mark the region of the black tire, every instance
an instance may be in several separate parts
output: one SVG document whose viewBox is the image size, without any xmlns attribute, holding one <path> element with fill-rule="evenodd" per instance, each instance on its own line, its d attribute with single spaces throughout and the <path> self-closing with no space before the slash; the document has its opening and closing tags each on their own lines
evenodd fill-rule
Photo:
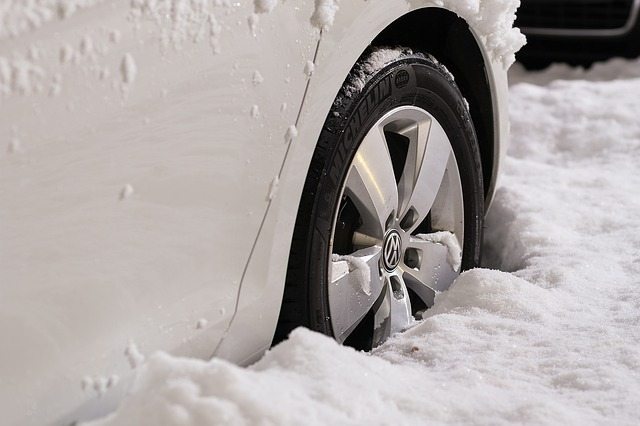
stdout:
<svg viewBox="0 0 640 426">
<path fill-rule="evenodd" d="M 478 143 L 466 102 L 446 68 L 430 56 L 408 51 L 367 78 L 363 91 L 354 93 L 352 79 L 362 79 L 366 71 L 364 66 L 371 52 L 363 56 L 346 81 L 325 121 L 307 176 L 295 226 L 281 311 L 273 344 L 285 339 L 294 328 L 302 326 L 329 336 L 333 336 L 327 295 L 329 248 L 333 222 L 340 201 L 341 189 L 350 165 L 361 140 L 374 123 L 387 112 L 398 106 L 413 105 L 428 111 L 440 122 L 451 142 L 460 173 L 464 203 L 464 248 L 462 259 L 462 270 L 472 269 L 480 264 L 484 206 L 483 179 Z"/>
</svg>

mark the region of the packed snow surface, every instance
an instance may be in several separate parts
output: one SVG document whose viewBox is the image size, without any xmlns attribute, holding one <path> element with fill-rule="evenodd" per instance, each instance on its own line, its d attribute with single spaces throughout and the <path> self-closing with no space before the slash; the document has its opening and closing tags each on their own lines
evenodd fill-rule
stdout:
<svg viewBox="0 0 640 426">
<path fill-rule="evenodd" d="M 477 269 L 462 274 L 448 291 L 440 294 L 422 322 L 369 354 L 339 346 L 328 338 L 300 328 L 250 368 L 242 368 L 216 358 L 209 362 L 154 354 L 141 367 L 133 390 L 115 414 L 95 424 L 108 425 L 145 424 L 170 425 L 241 424 L 520 424 L 637 424 L 640 414 L 640 178 L 640 62 L 615 62 L 592 72 L 552 69 L 553 82 L 544 74 L 519 74 L 520 83 L 511 87 L 512 144 L 505 165 L 503 179 L 487 221 L 485 258 L 488 266 L 504 270 Z"/>
</svg>

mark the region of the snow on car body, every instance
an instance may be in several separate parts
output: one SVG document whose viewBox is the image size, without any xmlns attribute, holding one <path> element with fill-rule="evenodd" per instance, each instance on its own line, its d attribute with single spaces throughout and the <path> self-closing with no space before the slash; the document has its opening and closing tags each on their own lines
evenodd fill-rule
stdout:
<svg viewBox="0 0 640 426">
<path fill-rule="evenodd" d="M 443 58 L 468 101 L 483 150 L 487 200 L 491 196 L 507 139 L 506 70 L 522 40 L 511 27 L 515 5 L 507 0 L 465 2 L 385 0 L 344 2 L 322 1 L 234 3 L 166 0 L 161 2 L 116 0 L 100 2 L 35 3 L 28 9 L 16 0 L 1 12 L 0 53 L 0 140 L 6 147 L 0 157 L 0 289 L 0 335 L 4 343 L 0 359 L 1 395 L 7 424 L 68 424 L 110 411 L 125 392 L 141 355 L 158 350 L 204 358 L 216 355 L 244 364 L 255 360 L 269 347 L 279 314 L 290 243 L 304 181 L 323 122 L 343 81 L 366 47 L 382 33 L 392 42 L 400 18 L 415 26 L 413 33 L 394 44 L 413 42 L 445 52 L 462 48 L 466 53 Z"/>
</svg>

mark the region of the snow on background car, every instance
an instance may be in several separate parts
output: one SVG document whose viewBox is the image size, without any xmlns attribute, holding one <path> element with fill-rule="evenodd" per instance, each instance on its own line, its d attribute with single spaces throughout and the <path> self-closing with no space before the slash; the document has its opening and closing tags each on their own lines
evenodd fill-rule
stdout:
<svg viewBox="0 0 640 426">
<path fill-rule="evenodd" d="M 174 425 L 228 424 L 389 424 L 394 423 L 479 424 L 533 423 L 538 424 L 635 424 L 640 416 L 640 214 L 640 172 L 640 61 L 615 61 L 586 72 L 557 66 L 546 72 L 531 74 L 514 67 L 511 93 L 512 142 L 501 186 L 488 217 L 485 250 L 486 268 L 463 273 L 448 292 L 438 295 L 435 306 L 427 312 L 423 322 L 369 354 L 342 347 L 329 338 L 300 328 L 251 367 L 242 368 L 218 359 L 204 361 L 152 354 L 141 368 L 131 393 L 115 414 L 93 424 L 169 424 Z"/>
</svg>

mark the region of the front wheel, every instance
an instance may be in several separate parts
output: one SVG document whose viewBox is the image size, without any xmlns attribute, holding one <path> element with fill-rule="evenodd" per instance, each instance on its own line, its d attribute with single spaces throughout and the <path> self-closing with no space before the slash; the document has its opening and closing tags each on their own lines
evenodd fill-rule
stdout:
<svg viewBox="0 0 640 426">
<path fill-rule="evenodd" d="M 380 344 L 393 334 L 405 330 L 431 306 L 437 293 L 447 290 L 461 271 L 478 266 L 480 259 L 484 209 L 482 171 L 477 140 L 465 101 L 447 70 L 432 57 L 407 51 L 380 49 L 373 51 L 356 65 L 340 92 L 323 128 L 306 181 L 294 232 L 284 296 L 275 341 L 282 340 L 294 327 L 301 326 L 332 336 L 339 342 L 365 351 Z M 383 58 L 387 58 L 386 65 L 374 71 Z"/>
</svg>

